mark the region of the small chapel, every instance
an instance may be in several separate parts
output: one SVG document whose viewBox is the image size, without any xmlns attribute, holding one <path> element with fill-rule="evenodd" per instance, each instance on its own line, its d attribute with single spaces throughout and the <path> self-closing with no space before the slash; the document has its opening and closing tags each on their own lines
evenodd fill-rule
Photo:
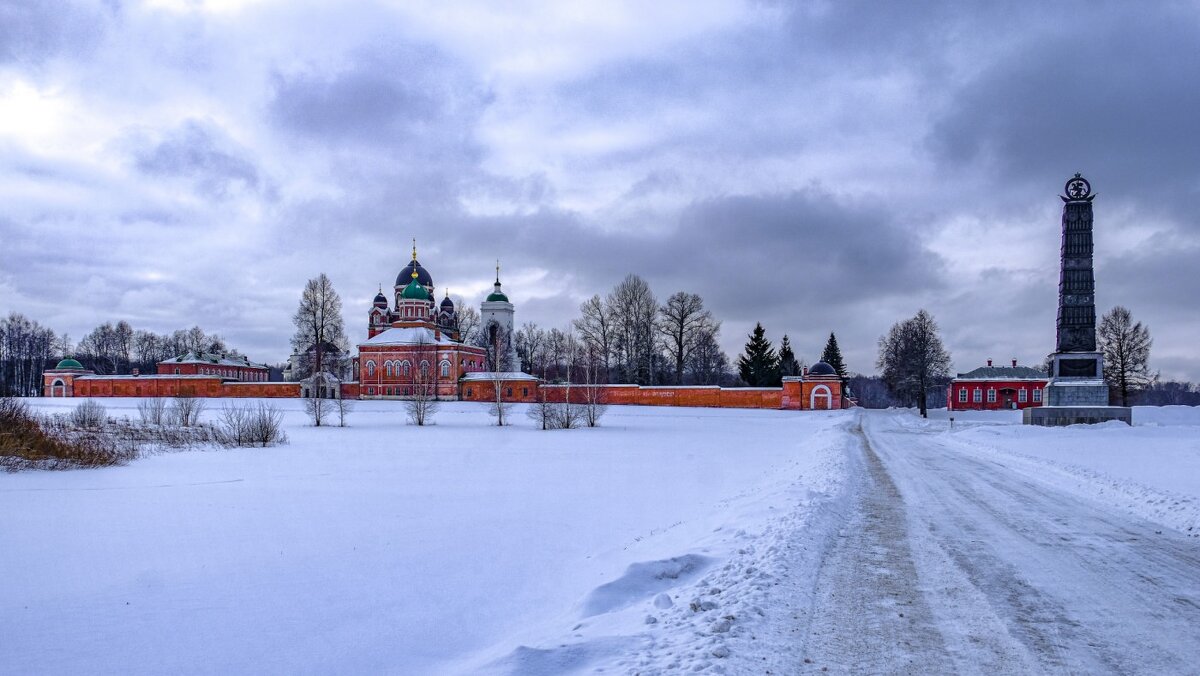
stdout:
<svg viewBox="0 0 1200 676">
<path fill-rule="evenodd" d="M 460 332 L 457 309 L 447 292 L 440 303 L 436 302 L 435 287 L 431 273 L 418 261 L 415 241 L 411 260 L 397 275 L 391 304 L 381 288 L 368 311 L 368 339 L 358 345 L 358 377 L 360 397 L 370 399 L 407 398 L 422 393 L 431 393 L 440 398 L 458 398 L 458 382 L 463 375 L 488 371 L 488 348 L 467 344 Z M 502 290 L 498 265 L 494 289 L 482 306 L 483 333 L 491 338 L 511 335 L 514 322 L 514 307 Z M 498 351 L 502 352 L 504 368 L 519 371 L 519 363 L 511 353 L 511 341 L 505 341 Z"/>
</svg>

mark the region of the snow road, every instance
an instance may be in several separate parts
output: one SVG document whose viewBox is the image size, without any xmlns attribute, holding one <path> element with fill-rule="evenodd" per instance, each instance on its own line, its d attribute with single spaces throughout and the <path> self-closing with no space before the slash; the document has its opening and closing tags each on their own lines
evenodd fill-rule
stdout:
<svg viewBox="0 0 1200 676">
<path fill-rule="evenodd" d="M 825 553 L 819 569 L 814 607 L 808 621 L 802 667 L 816 671 L 940 673 L 1196 673 L 1200 659 L 1200 544 L 1184 534 L 1056 488 L 942 434 L 931 434 L 930 424 L 905 412 L 863 412 L 862 466 L 846 522 Z"/>
</svg>

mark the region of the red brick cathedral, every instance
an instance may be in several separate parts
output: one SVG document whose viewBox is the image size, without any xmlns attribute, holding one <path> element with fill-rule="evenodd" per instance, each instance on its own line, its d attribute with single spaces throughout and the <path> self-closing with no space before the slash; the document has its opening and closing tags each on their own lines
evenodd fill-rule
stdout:
<svg viewBox="0 0 1200 676">
<path fill-rule="evenodd" d="M 486 352 L 483 348 L 465 344 L 459 332 L 456 308 L 447 293 L 439 305 L 435 300 L 435 288 L 431 274 L 418 262 L 415 243 L 411 262 L 399 272 L 394 289 L 394 302 L 391 306 L 381 289 L 368 312 L 368 340 L 358 345 L 358 378 L 361 398 L 411 397 L 420 388 L 431 390 L 443 398 L 458 398 L 458 379 L 464 374 L 483 371 L 486 367 Z"/>
</svg>

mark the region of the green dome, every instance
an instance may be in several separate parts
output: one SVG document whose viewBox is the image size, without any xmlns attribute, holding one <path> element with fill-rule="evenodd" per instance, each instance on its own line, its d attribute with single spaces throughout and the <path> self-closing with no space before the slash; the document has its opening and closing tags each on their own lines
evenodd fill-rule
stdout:
<svg viewBox="0 0 1200 676">
<path fill-rule="evenodd" d="M 505 294 L 499 291 L 496 291 L 487 296 L 486 301 L 491 302 L 499 301 L 502 302 L 509 302 L 509 300 Z"/>
<path fill-rule="evenodd" d="M 84 369 L 83 365 L 79 362 L 73 359 L 68 358 L 60 361 L 55 368 L 58 369 Z"/>
<path fill-rule="evenodd" d="M 429 300 L 428 293 L 415 277 L 401 292 L 401 297 L 404 299 Z"/>
</svg>

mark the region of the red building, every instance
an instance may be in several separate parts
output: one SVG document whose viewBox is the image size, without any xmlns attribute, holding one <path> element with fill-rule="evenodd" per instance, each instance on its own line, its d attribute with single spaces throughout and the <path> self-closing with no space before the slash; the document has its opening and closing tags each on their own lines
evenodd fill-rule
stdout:
<svg viewBox="0 0 1200 676">
<path fill-rule="evenodd" d="M 216 376 L 225 380 L 232 380 L 242 382 L 267 382 L 269 378 L 269 366 L 252 362 L 245 357 L 236 357 L 218 354 L 188 352 L 189 353 L 157 363 L 157 373 L 161 375 L 203 375 Z"/>
<path fill-rule="evenodd" d="M 1010 366 L 993 366 L 989 359 L 987 365 L 965 373 L 960 373 L 952 380 L 948 393 L 947 407 L 950 411 L 961 410 L 985 410 L 1020 409 L 1042 406 L 1043 391 L 1049 380 L 1045 371 L 1034 367 L 1018 366 L 1015 358 Z"/>
<path fill-rule="evenodd" d="M 459 395 L 459 380 L 463 375 L 486 370 L 486 349 L 463 343 L 457 328 L 457 313 L 453 303 L 448 297 L 435 306 L 432 276 L 417 260 L 415 246 L 412 261 L 398 274 L 393 307 L 382 293 L 377 295 L 368 313 L 368 339 L 358 345 L 357 374 L 359 397 L 365 399 L 410 397 L 420 392 L 435 393 L 438 398 L 458 399 Z"/>
</svg>

